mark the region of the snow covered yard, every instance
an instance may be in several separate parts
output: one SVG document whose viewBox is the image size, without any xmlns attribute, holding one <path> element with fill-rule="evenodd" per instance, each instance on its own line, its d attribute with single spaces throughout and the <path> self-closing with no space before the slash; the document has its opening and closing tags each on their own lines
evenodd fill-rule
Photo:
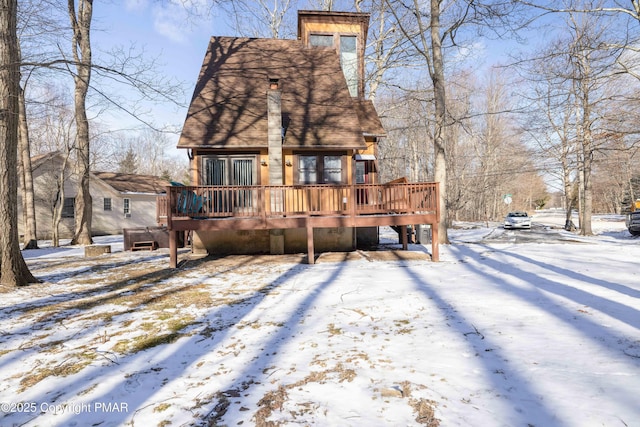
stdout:
<svg viewBox="0 0 640 427">
<path fill-rule="evenodd" d="M 176 271 L 169 270 L 167 251 L 123 253 L 121 237 L 104 239 L 112 246 L 112 254 L 84 259 L 80 248 L 45 249 L 24 252 L 33 273 L 44 282 L 3 296 L 0 305 L 0 425 L 102 425 L 200 425 L 437 426 L 640 426 L 640 240 L 629 237 L 620 218 L 599 218 L 595 237 L 581 237 L 553 228 L 554 215 L 541 215 L 530 232 L 472 225 L 451 231 L 452 245 L 441 245 L 441 263 L 428 262 L 423 246 L 411 245 L 417 256 L 394 260 L 377 260 L 374 254 L 354 253 L 347 257 L 321 257 L 315 265 L 301 264 L 301 255 L 191 259 Z"/>
</svg>

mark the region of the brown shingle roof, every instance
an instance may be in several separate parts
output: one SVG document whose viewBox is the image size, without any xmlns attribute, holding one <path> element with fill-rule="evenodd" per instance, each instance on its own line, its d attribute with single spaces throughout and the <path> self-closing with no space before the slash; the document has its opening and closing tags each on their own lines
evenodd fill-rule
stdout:
<svg viewBox="0 0 640 427">
<path fill-rule="evenodd" d="M 49 161 L 52 161 L 57 158 L 62 162 L 63 161 L 63 157 L 60 151 L 53 151 L 45 153 L 36 155 L 31 157 L 31 169 L 35 169 L 39 167 L 43 164 Z"/>
<path fill-rule="evenodd" d="M 155 176 L 117 173 L 109 172 L 92 172 L 94 176 L 103 181 L 121 193 L 134 193 L 159 194 L 166 191 L 166 187 L 171 185 L 171 183 L 165 180 Z"/>
<path fill-rule="evenodd" d="M 384 129 L 374 105 L 372 101 L 368 100 L 358 100 L 354 99 L 354 106 L 360 121 L 363 133 L 367 135 L 381 137 L 386 136 L 386 132 Z"/>
<path fill-rule="evenodd" d="M 305 48 L 298 40 L 263 39 L 212 37 L 206 54 L 177 148 L 259 148 L 267 146 L 267 110 L 266 95 L 270 79 L 279 79 L 282 96 L 282 117 L 286 131 L 283 147 L 288 148 L 365 148 L 362 128 L 354 102 L 350 95 L 335 51 L 331 49 L 315 48 Z"/>
</svg>

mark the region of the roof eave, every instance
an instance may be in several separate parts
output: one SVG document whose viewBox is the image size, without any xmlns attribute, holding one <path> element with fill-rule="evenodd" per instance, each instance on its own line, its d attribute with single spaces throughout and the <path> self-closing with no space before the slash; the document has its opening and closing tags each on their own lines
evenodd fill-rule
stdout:
<svg viewBox="0 0 640 427">
<path fill-rule="evenodd" d="M 366 137 L 374 137 L 379 138 L 388 136 L 385 134 L 387 133 L 371 133 L 363 132 L 363 136 Z"/>
</svg>

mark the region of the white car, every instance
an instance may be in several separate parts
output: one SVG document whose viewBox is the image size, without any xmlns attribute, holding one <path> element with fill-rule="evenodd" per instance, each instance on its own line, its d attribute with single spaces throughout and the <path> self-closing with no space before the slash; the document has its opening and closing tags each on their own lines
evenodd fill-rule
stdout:
<svg viewBox="0 0 640 427">
<path fill-rule="evenodd" d="M 504 229 L 518 228 L 522 228 L 531 229 L 531 217 L 525 212 L 517 211 L 515 212 L 511 212 L 506 215 L 504 222 Z"/>
</svg>

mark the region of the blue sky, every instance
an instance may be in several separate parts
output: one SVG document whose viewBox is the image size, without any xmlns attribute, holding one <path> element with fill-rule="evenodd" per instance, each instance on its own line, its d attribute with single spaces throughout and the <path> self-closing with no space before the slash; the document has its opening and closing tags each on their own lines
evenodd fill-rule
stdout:
<svg viewBox="0 0 640 427">
<path fill-rule="evenodd" d="M 181 1 L 173 0 L 124 0 L 111 2 L 94 2 L 94 11 L 92 41 L 95 51 L 108 50 L 115 46 L 121 46 L 127 49 L 132 46 L 139 50 L 143 49 L 150 58 L 158 57 L 162 67 L 160 73 L 183 82 L 185 87 L 185 98 L 179 101 L 185 104 L 189 102 L 210 37 L 214 35 L 237 35 L 232 23 L 216 15 L 216 11 L 189 17 Z M 504 52 L 516 47 L 512 42 L 481 39 L 474 44 L 471 55 L 476 66 L 482 68 L 497 60 Z M 153 105 L 153 119 L 160 125 L 168 125 L 180 128 L 186 115 L 186 108 L 178 109 L 173 105 Z M 140 126 L 133 119 L 121 114 L 114 113 L 113 119 L 109 120 L 111 126 L 126 128 Z M 189 4 L 207 10 L 210 2 L 206 0 L 191 0 Z M 184 152 L 175 150 L 179 156 L 185 156 Z M 177 144 L 177 135 L 171 137 Z"/>
<path fill-rule="evenodd" d="M 124 46 L 135 45 L 148 51 L 150 55 L 161 55 L 168 72 L 184 79 L 195 80 L 210 37 L 218 32 L 216 19 L 208 17 L 188 18 L 183 8 L 166 2 L 154 2 L 146 0 L 129 0 L 124 2 L 108 3 L 96 3 L 94 7 L 94 30 L 103 30 L 94 32 L 94 43 L 102 47 L 120 44 Z M 229 32 L 229 27 L 223 30 Z"/>
<path fill-rule="evenodd" d="M 178 101 L 188 105 L 211 35 L 228 34 L 232 30 L 224 24 L 221 25 L 215 17 L 205 16 L 189 18 L 181 5 L 176 5 L 169 2 L 158 2 L 146 0 L 127 0 L 112 2 L 95 2 L 92 26 L 92 45 L 94 49 L 94 59 L 100 55 L 99 51 L 106 51 L 119 46 L 125 49 L 133 48 L 138 51 L 143 51 L 149 59 L 157 58 L 161 68 L 159 73 L 183 82 L 185 89 L 184 98 Z M 174 104 L 152 104 L 152 120 L 161 126 L 181 127 L 186 115 L 186 108 L 177 108 Z M 140 127 L 140 123 L 123 113 L 111 112 L 108 117 L 102 117 L 109 127 L 123 129 Z M 184 150 L 173 150 L 170 154 L 187 159 Z M 178 135 L 173 135 L 169 138 L 174 142 L 172 149 L 177 143 Z"/>
</svg>

